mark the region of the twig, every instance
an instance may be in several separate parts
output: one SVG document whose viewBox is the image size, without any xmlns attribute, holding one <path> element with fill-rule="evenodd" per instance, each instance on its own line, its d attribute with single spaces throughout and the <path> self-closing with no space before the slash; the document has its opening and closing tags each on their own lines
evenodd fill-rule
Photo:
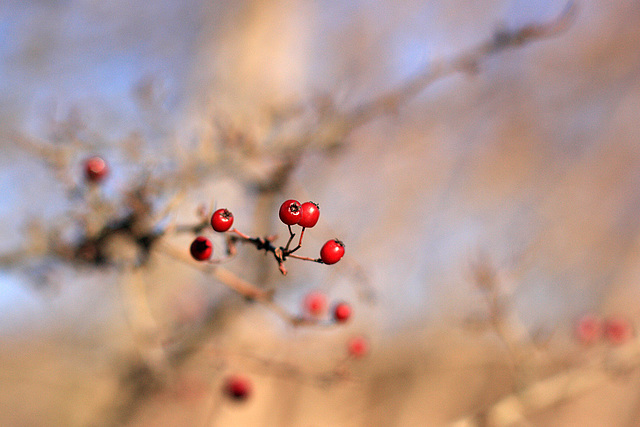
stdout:
<svg viewBox="0 0 640 427">
<path fill-rule="evenodd" d="M 482 62 L 490 57 L 510 48 L 518 48 L 538 40 L 555 36 L 567 30 L 574 21 L 578 8 L 576 2 L 570 0 L 561 13 L 553 19 L 545 23 L 525 25 L 514 30 L 499 30 L 489 39 L 457 55 L 432 62 L 425 70 L 396 87 L 368 101 L 351 110 L 343 112 L 333 108 L 328 111 L 324 108 L 319 109 L 320 119 L 316 118 L 316 123 L 308 125 L 305 130 L 289 136 L 279 134 L 270 136 L 275 141 L 282 141 L 281 150 L 287 153 L 287 158 L 293 158 L 300 155 L 305 147 L 313 144 L 318 148 L 328 149 L 343 145 L 346 137 L 355 129 L 375 119 L 398 110 L 400 106 L 406 104 L 435 82 L 447 76 L 457 73 L 475 73 Z"/>
<path fill-rule="evenodd" d="M 265 237 L 252 237 L 240 232 L 236 228 L 229 230 L 241 237 L 239 238 L 232 236 L 230 240 L 231 246 L 237 240 L 246 243 L 252 244 L 259 250 L 263 250 L 273 255 L 282 274 L 286 276 L 287 272 L 284 263 L 288 257 L 289 257 L 301 260 L 314 262 L 323 264 L 323 261 L 319 258 L 314 258 L 295 255 L 294 252 L 301 248 L 302 236 L 304 232 L 304 227 L 302 230 L 299 243 L 294 249 L 288 249 L 295 235 L 289 225 L 289 230 L 290 236 L 286 245 L 277 247 L 272 243 L 276 238 L 278 236 L 273 235 Z"/>
<path fill-rule="evenodd" d="M 209 263 L 201 263 L 193 260 L 181 251 L 174 248 L 165 242 L 159 242 L 157 248 L 160 252 L 213 276 L 221 283 L 249 300 L 258 302 L 273 312 L 280 317 L 286 322 L 293 326 L 312 325 L 321 325 L 322 323 L 315 319 L 301 317 L 290 314 L 283 308 L 273 301 L 274 289 L 267 290 L 261 289 L 237 276 L 230 271 L 221 267 L 214 266 Z"/>
<path fill-rule="evenodd" d="M 451 424 L 453 426 L 463 425 L 472 426 L 478 424 L 474 420 L 479 416 L 485 417 L 487 426 L 504 427 L 524 422 L 528 416 L 577 397 L 595 389 L 607 383 L 619 372 L 625 372 L 640 367 L 640 343 L 637 339 L 622 347 L 611 351 L 603 366 L 592 365 L 586 366 L 581 366 L 561 372 L 553 376 L 534 383 L 518 392 L 503 397 L 481 414 L 476 414 L 461 419 Z"/>
<path fill-rule="evenodd" d="M 216 278 L 226 286 L 247 298 L 252 300 L 263 301 L 267 301 L 271 299 L 273 291 L 268 291 L 261 289 L 238 277 L 228 270 L 219 267 L 215 267 L 211 264 L 207 263 L 200 263 L 193 260 L 181 251 L 176 249 L 162 240 L 158 245 L 159 252 L 163 253 L 175 259 L 209 274 L 213 274 Z"/>
<path fill-rule="evenodd" d="M 530 42 L 540 39 L 557 35 L 569 28 L 577 12 L 576 2 L 570 1 L 562 12 L 554 19 L 546 23 L 538 24 L 531 24 L 512 31 L 505 30 L 496 32 L 493 38 L 480 44 L 469 50 L 451 58 L 432 63 L 429 68 L 391 91 L 365 103 L 354 110 L 343 115 L 341 119 L 350 130 L 384 114 L 394 111 L 402 104 L 406 103 L 416 96 L 432 83 L 450 74 L 461 72 L 476 71 L 480 63 L 487 58 L 511 47 L 520 47 Z"/>
</svg>

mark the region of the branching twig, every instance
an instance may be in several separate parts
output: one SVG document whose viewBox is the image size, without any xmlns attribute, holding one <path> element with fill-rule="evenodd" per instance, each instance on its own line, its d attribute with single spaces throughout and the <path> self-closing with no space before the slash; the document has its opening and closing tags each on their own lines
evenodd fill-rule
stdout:
<svg viewBox="0 0 640 427">
<path fill-rule="evenodd" d="M 481 63 L 490 57 L 510 48 L 517 48 L 538 40 L 558 35 L 569 28 L 577 13 L 577 4 L 571 0 L 557 17 L 545 23 L 525 25 L 514 30 L 498 30 L 493 37 L 453 57 L 434 61 L 423 71 L 399 86 L 368 101 L 351 110 L 342 112 L 335 108 L 318 108 L 320 117 L 316 118 L 316 122 L 307 126 L 304 131 L 299 131 L 289 136 L 280 134 L 272 135 L 271 139 L 281 142 L 281 151 L 286 154 L 288 159 L 295 158 L 302 153 L 304 148 L 313 144 L 316 148 L 329 149 L 343 144 L 346 137 L 354 130 L 375 119 L 398 110 L 435 82 L 447 76 L 458 73 L 472 73 L 477 71 Z"/>
<path fill-rule="evenodd" d="M 272 297 L 273 291 L 267 291 L 259 288 L 241 279 L 231 272 L 223 268 L 214 266 L 208 263 L 199 263 L 193 260 L 181 251 L 176 249 L 165 242 L 159 242 L 158 247 L 158 251 L 167 255 L 175 259 L 209 274 L 212 274 L 226 286 L 247 298 L 251 300 L 262 301 L 269 301 Z"/>
<path fill-rule="evenodd" d="M 354 110 L 342 115 L 341 119 L 345 125 L 345 130 L 349 131 L 380 116 L 396 110 L 416 96 L 434 82 L 450 74 L 461 72 L 472 72 L 478 69 L 480 63 L 489 57 L 509 48 L 521 46 L 539 39 L 554 36 L 568 29 L 576 14 L 578 6 L 571 0 L 562 12 L 554 19 L 546 23 L 538 24 L 531 24 L 512 31 L 504 30 L 499 31 L 489 40 L 481 43 L 475 47 L 454 57 L 434 62 L 424 71 L 402 85 L 363 104 Z"/>
<path fill-rule="evenodd" d="M 291 242 L 295 236 L 289 225 L 289 231 L 290 235 L 286 245 L 278 247 L 273 245 L 273 241 L 278 237 L 274 235 L 263 237 L 251 237 L 235 229 L 236 228 L 229 230 L 239 236 L 239 237 L 232 236 L 229 241 L 232 247 L 236 241 L 239 241 L 254 245 L 257 250 L 262 250 L 273 255 L 277 263 L 282 274 L 286 276 L 287 272 L 284 263 L 288 257 L 306 261 L 316 262 L 321 264 L 323 263 L 322 259 L 300 256 L 293 253 L 302 247 L 302 237 L 304 233 L 304 229 L 303 227 L 298 245 L 294 249 L 289 249 Z"/>
<path fill-rule="evenodd" d="M 229 270 L 207 263 L 200 263 L 193 260 L 181 251 L 176 249 L 164 242 L 160 242 L 157 247 L 160 252 L 213 276 L 221 283 L 249 300 L 259 302 L 284 320 L 284 321 L 293 326 L 312 325 L 323 325 L 323 323 L 314 318 L 309 318 L 292 315 L 279 305 L 273 301 L 274 289 L 267 290 L 259 288 L 237 276 Z"/>
<path fill-rule="evenodd" d="M 482 414 L 477 414 L 463 418 L 453 423 L 452 426 L 473 426 L 480 425 L 475 420 L 479 417 L 483 418 L 489 426 L 499 427 L 508 426 L 525 421 L 527 417 L 548 408 L 577 397 L 595 389 L 603 385 L 621 371 L 625 372 L 640 367 L 640 344 L 639 340 L 635 340 L 624 347 L 611 351 L 611 357 L 604 366 L 582 366 L 571 369 L 534 383 L 520 391 L 501 398 Z"/>
<path fill-rule="evenodd" d="M 308 372 L 301 367 L 286 361 L 279 361 L 258 356 L 254 354 L 245 353 L 216 351 L 215 354 L 217 358 L 227 360 L 237 358 L 241 358 L 244 366 L 248 363 L 256 366 L 248 369 L 251 370 L 263 370 L 271 376 L 277 376 L 302 383 L 304 382 L 322 386 L 332 385 L 339 382 L 345 381 L 356 382 L 357 378 L 350 374 L 345 362 L 348 362 L 348 358 L 339 360 L 333 368 L 324 372 L 316 373 L 312 373 Z"/>
</svg>

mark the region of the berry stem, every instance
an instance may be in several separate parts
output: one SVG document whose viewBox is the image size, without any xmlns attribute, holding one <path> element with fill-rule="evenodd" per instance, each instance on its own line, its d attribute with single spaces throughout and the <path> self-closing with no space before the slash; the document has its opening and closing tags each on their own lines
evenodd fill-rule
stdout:
<svg viewBox="0 0 640 427">
<path fill-rule="evenodd" d="M 301 260 L 310 261 L 319 263 L 324 264 L 324 262 L 319 258 L 314 258 L 301 256 L 293 254 L 288 254 L 289 257 Z"/>
<path fill-rule="evenodd" d="M 241 238 L 250 241 L 254 239 L 251 237 L 241 232 L 235 228 L 233 228 L 228 231 L 236 234 L 241 237 Z"/>
<path fill-rule="evenodd" d="M 287 271 L 284 265 L 284 261 L 288 255 L 285 248 L 281 247 L 275 247 L 272 243 L 276 238 L 276 236 L 269 236 L 262 238 L 257 237 L 253 238 L 243 234 L 234 229 L 234 231 L 241 236 L 243 242 L 253 244 L 257 249 L 272 253 L 278 264 L 279 269 L 282 274 L 286 276 Z M 230 241 L 232 245 L 234 241 L 233 237 Z"/>
<path fill-rule="evenodd" d="M 239 231 L 235 228 L 227 230 L 237 236 L 230 236 L 228 242 L 228 252 L 230 256 L 235 255 L 235 243 L 237 240 L 254 245 L 257 250 L 263 250 L 272 254 L 278 264 L 278 269 L 284 275 L 288 274 L 285 266 L 285 262 L 288 257 L 302 260 L 315 262 L 323 264 L 322 258 L 312 258 L 295 255 L 294 252 L 302 247 L 302 241 L 306 227 L 302 227 L 299 240 L 297 246 L 292 249 L 289 249 L 294 238 L 295 234 L 289 224 L 288 226 L 289 234 L 289 238 L 286 245 L 278 247 L 274 246 L 272 242 L 276 240 L 277 236 L 273 235 L 265 237 L 252 237 Z M 223 262 L 222 260 L 214 260 L 209 263 L 218 263 Z"/>
<path fill-rule="evenodd" d="M 295 232 L 294 234 L 291 228 L 291 225 L 287 225 L 290 236 L 286 245 L 283 250 L 284 253 L 287 254 L 289 253 L 289 248 L 291 243 L 295 236 Z"/>
<path fill-rule="evenodd" d="M 302 245 L 302 241 L 306 227 L 302 227 L 298 244 L 296 247 L 290 250 L 286 250 L 286 256 L 289 256 L 295 252 L 299 249 L 300 249 Z"/>
</svg>

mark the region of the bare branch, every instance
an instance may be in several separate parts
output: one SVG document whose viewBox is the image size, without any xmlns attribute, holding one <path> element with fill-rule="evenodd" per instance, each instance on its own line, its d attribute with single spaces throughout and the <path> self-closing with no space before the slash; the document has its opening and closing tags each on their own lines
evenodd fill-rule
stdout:
<svg viewBox="0 0 640 427">
<path fill-rule="evenodd" d="M 452 426 L 479 425 L 474 420 L 479 417 L 486 419 L 487 425 L 497 427 L 504 427 L 527 421 L 527 417 L 544 410 L 587 393 L 605 384 L 618 374 L 626 372 L 640 367 L 640 343 L 637 339 L 622 347 L 611 351 L 605 358 L 604 363 L 600 364 L 591 364 L 563 371 L 555 375 L 532 384 L 520 391 L 501 398 L 482 414 L 476 414 L 459 420 L 451 424 Z"/>
<path fill-rule="evenodd" d="M 343 115 L 340 119 L 344 124 L 344 131 L 347 132 L 382 115 L 393 112 L 416 96 L 434 82 L 448 75 L 460 72 L 467 73 L 476 71 L 480 63 L 491 56 L 509 48 L 520 47 L 528 43 L 544 38 L 555 36 L 568 29 L 577 13 L 577 7 L 572 0 L 558 17 L 546 23 L 527 25 L 513 31 L 498 31 L 490 40 L 483 42 L 467 51 L 450 58 L 434 62 L 425 71 L 389 92 L 371 100 L 363 104 L 354 110 Z"/>
</svg>

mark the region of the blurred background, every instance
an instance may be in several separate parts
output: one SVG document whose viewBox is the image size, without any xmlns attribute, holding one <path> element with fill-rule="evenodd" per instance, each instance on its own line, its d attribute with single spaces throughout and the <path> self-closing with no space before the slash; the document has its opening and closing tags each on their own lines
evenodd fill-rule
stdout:
<svg viewBox="0 0 640 427">
<path fill-rule="evenodd" d="M 347 130 L 329 119 L 390 91 L 437 63 L 475 48 L 501 30 L 554 20 L 568 5 L 557 0 L 347 1 L 278 0 L 125 2 L 4 0 L 0 6 L 0 419 L 2 425 L 170 425 L 397 426 L 444 425 L 640 425 L 640 377 L 633 339 L 627 369 L 608 369 L 615 349 L 605 343 L 586 348 L 574 337 L 575 320 L 585 313 L 637 322 L 640 266 L 640 119 L 640 3 L 634 0 L 575 2 L 576 14 L 566 31 L 481 58 L 474 71 L 444 75 L 414 96 Z M 153 226 L 196 223 L 198 205 L 230 208 L 238 228 L 253 235 L 287 234 L 276 213 L 283 199 L 316 200 L 322 209 L 319 226 L 307 232 L 301 254 L 315 257 L 323 242 L 336 236 L 346 243 L 346 257 L 333 267 L 289 260 L 287 276 L 281 276 L 272 260 L 248 245 L 225 267 L 260 287 L 276 288 L 275 301 L 291 313 L 300 312 L 303 297 L 313 289 L 353 305 L 354 317 L 343 327 L 292 327 L 261 304 L 248 303 L 216 282 L 214 278 L 157 251 L 142 268 L 127 268 L 125 249 L 114 248 L 115 266 L 104 269 L 55 257 L 50 236 L 72 242 L 91 223 L 103 224 L 126 209 L 125 194 L 147 178 L 153 182 L 149 195 L 154 212 L 171 207 Z M 112 171 L 97 195 L 70 196 L 69 187 L 82 187 L 82 160 L 100 153 Z M 567 372 L 592 385 L 575 394 L 544 390 L 549 402 L 521 393 Z M 226 376 L 237 373 L 251 378 L 254 392 L 245 403 L 229 402 L 220 390 Z M 345 342 L 356 334 L 367 338 L 371 352 L 361 360 L 348 359 Z M 152 369 L 156 351 L 170 352 L 181 347 L 159 381 Z M 186 254 L 192 235 L 165 239 Z M 214 252 L 224 252 L 224 240 L 214 235 Z M 519 396 L 520 403 L 508 406 L 507 396 Z"/>
</svg>

